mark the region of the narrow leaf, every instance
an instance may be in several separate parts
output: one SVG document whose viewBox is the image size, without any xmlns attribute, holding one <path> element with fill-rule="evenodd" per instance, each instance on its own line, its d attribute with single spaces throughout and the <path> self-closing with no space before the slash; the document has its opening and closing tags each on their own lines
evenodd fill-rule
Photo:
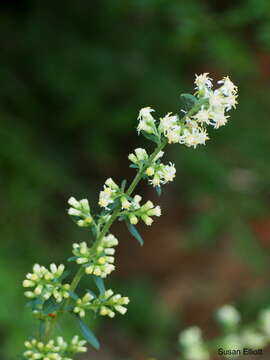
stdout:
<svg viewBox="0 0 270 360">
<path fill-rule="evenodd" d="M 69 291 L 69 294 L 72 299 L 76 301 L 79 297 L 78 296 L 74 291 Z"/>
<path fill-rule="evenodd" d="M 132 236 L 139 242 L 141 246 L 144 244 L 144 240 L 143 239 L 138 231 L 135 226 L 128 221 L 126 221 L 127 227 Z"/>
<path fill-rule="evenodd" d="M 148 134 L 147 132 L 143 131 L 142 132 L 143 136 L 147 139 L 156 143 L 159 144 L 160 140 L 156 135 L 152 134 Z"/>
<path fill-rule="evenodd" d="M 104 294 L 105 290 L 106 291 L 103 279 L 101 277 L 93 276 L 94 280 L 95 283 L 100 293 L 100 294 Z"/>
<path fill-rule="evenodd" d="M 78 318 L 80 328 L 82 333 L 84 337 L 88 342 L 91 345 L 97 350 L 99 350 L 100 346 L 100 344 L 94 333 L 88 327 L 82 320 Z"/>
<path fill-rule="evenodd" d="M 181 94 L 181 98 L 182 97 L 187 111 L 189 111 L 196 103 L 197 105 L 198 99 L 196 97 L 190 94 Z"/>
<path fill-rule="evenodd" d="M 124 192 L 127 182 L 128 181 L 124 179 L 121 183 L 121 190 Z"/>
<path fill-rule="evenodd" d="M 160 186 L 156 186 L 155 188 L 158 195 L 159 196 L 161 196 L 162 191 Z"/>
<path fill-rule="evenodd" d="M 75 256 L 71 256 L 73 257 L 69 257 L 67 260 L 68 262 L 72 262 L 77 261 L 75 260 L 79 257 Z"/>
</svg>

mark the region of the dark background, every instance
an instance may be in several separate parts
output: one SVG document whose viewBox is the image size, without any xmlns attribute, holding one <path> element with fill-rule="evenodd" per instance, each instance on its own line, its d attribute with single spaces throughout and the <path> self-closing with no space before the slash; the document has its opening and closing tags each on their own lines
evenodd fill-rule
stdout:
<svg viewBox="0 0 270 360">
<path fill-rule="evenodd" d="M 24 339 L 32 334 L 35 324 L 25 303 L 21 282 L 35 261 L 44 265 L 62 262 L 70 255 L 72 242 L 87 239 L 87 233 L 74 225 L 65 213 L 68 196 L 88 197 L 93 209 L 97 208 L 98 194 L 106 177 L 113 177 L 118 183 L 122 178 L 132 179 L 134 171 L 128 168 L 127 155 L 136 147 L 152 147 L 136 135 L 137 115 L 140 107 L 153 106 L 159 117 L 170 111 L 179 112 L 181 108 L 180 93 L 192 92 L 195 73 L 210 72 L 215 81 L 228 74 L 239 87 L 239 105 L 227 126 L 210 133 L 211 139 L 206 146 L 195 150 L 178 145 L 168 147 L 166 158 L 177 165 L 177 177 L 175 183 L 166 186 L 160 200 L 146 183 L 138 189 L 145 197 L 161 204 L 163 215 L 151 228 L 139 227 L 146 244 L 142 249 L 121 225 L 114 226 L 113 233 L 121 239 L 117 257 L 117 269 L 106 283 L 132 298 L 128 314 L 113 320 L 101 318 L 96 329 L 103 348 L 92 356 L 97 360 L 116 360 L 178 359 L 177 336 L 181 329 L 196 324 L 202 327 L 206 338 L 218 335 L 212 312 L 223 303 L 233 303 L 239 308 L 245 321 L 253 320 L 259 310 L 270 303 L 269 272 L 270 193 L 269 189 L 270 123 L 270 4 L 269 0 L 218 1 L 188 0 L 157 0 L 67 1 L 2 1 L 0 7 L 0 112 L 1 210 L 0 309 L 0 350 L 3 359 L 13 359 L 22 352 Z M 67 335 L 75 332 L 73 323 L 64 327 Z"/>
</svg>

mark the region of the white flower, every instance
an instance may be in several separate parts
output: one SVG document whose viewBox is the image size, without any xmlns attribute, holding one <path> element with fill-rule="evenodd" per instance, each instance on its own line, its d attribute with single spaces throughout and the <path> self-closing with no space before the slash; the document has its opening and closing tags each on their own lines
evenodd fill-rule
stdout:
<svg viewBox="0 0 270 360">
<path fill-rule="evenodd" d="M 209 97 L 209 101 L 210 109 L 223 109 L 224 103 L 224 97 L 220 91 L 219 90 L 215 90 L 215 91 L 210 93 Z"/>
<path fill-rule="evenodd" d="M 232 306 L 230 305 L 225 305 L 219 309 L 216 314 L 217 318 L 220 322 L 222 324 L 226 326 L 234 327 L 238 325 L 241 319 L 240 316 L 239 312 Z"/>
<path fill-rule="evenodd" d="M 174 179 L 176 175 L 176 169 L 174 164 L 170 163 L 168 164 L 170 165 L 165 165 L 161 166 L 161 168 L 158 172 L 162 180 L 162 183 L 166 183 L 174 180 Z"/>
<path fill-rule="evenodd" d="M 237 91 L 237 86 L 235 86 L 231 80 L 230 80 L 228 76 L 227 76 L 222 79 L 223 80 L 218 81 L 218 83 L 223 84 L 220 89 L 224 94 L 225 96 L 236 95 Z"/>
<path fill-rule="evenodd" d="M 180 333 L 179 337 L 179 341 L 182 346 L 187 347 L 195 346 L 196 344 L 201 343 L 202 339 L 202 333 L 200 328 L 195 326 L 191 327 L 190 327 Z"/>
<path fill-rule="evenodd" d="M 138 120 L 147 119 L 153 120 L 153 118 L 151 114 L 151 112 L 152 112 L 156 111 L 150 107 L 144 107 L 146 108 L 142 108 L 139 113 Z"/>
<path fill-rule="evenodd" d="M 209 73 L 204 73 L 200 75 L 195 74 L 195 85 L 196 85 L 195 89 L 202 90 L 204 90 L 206 88 L 211 88 L 212 86 L 212 80 L 209 76 L 208 77 Z"/>
<path fill-rule="evenodd" d="M 228 120 L 229 116 L 225 116 L 224 112 L 223 111 L 220 111 L 216 112 L 212 112 L 211 115 L 212 123 L 215 129 L 217 129 L 222 126 L 226 125 L 226 124 Z"/>
<path fill-rule="evenodd" d="M 138 118 L 139 122 L 137 129 L 140 134 L 140 131 L 144 131 L 150 134 L 155 132 L 155 121 L 152 115 L 151 116 L 151 112 L 155 111 L 153 109 L 149 107 L 145 107 L 140 110 Z"/>
<path fill-rule="evenodd" d="M 185 145 L 189 147 L 194 147 L 195 149 L 197 145 L 201 144 L 205 144 L 205 143 L 209 138 L 206 130 L 197 128 L 192 128 L 191 130 L 187 129 L 184 130 L 183 140 L 182 140 Z"/>
<path fill-rule="evenodd" d="M 104 190 L 101 191 L 99 195 L 99 203 L 100 207 L 102 207 L 106 208 L 112 203 L 113 203 L 119 194 L 119 186 L 110 178 L 105 181 Z"/>
<path fill-rule="evenodd" d="M 210 124 L 209 113 L 209 111 L 204 109 L 203 107 L 202 109 L 197 112 L 192 118 L 194 119 L 200 123 L 207 124 L 207 125 Z"/>
<path fill-rule="evenodd" d="M 166 117 L 160 118 L 159 130 L 160 132 L 165 134 L 166 135 L 169 130 L 175 126 L 178 125 L 178 121 L 179 119 L 177 115 L 170 115 L 173 113 L 169 113 L 164 116 Z"/>
</svg>

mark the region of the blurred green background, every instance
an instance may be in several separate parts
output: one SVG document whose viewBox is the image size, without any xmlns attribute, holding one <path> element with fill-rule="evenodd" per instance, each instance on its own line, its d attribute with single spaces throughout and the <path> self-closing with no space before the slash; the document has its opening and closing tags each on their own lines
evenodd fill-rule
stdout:
<svg viewBox="0 0 270 360">
<path fill-rule="evenodd" d="M 163 0 L 21 1 L 0 1 L 0 80 L 1 222 L 0 291 L 0 354 L 3 359 L 13 360 L 22 351 L 24 339 L 33 334 L 35 324 L 25 303 L 21 282 L 35 261 L 44 265 L 62 262 L 70 255 L 72 242 L 87 239 L 87 233 L 74 226 L 66 214 L 68 196 L 88 197 L 94 209 L 103 181 L 110 176 L 119 181 L 123 178 L 131 179 L 135 171 L 128 169 L 127 155 L 137 146 L 152 146 L 136 135 L 137 113 L 142 106 L 154 106 L 159 117 L 170 111 L 180 112 L 180 92 L 192 92 L 194 73 L 210 72 L 215 81 L 228 74 L 239 87 L 239 105 L 228 125 L 210 133 L 211 139 L 206 146 L 193 149 L 175 145 L 168 148 L 167 159 L 177 166 L 177 179 L 172 185 L 166 186 L 160 200 L 146 183 L 138 191 L 162 206 L 164 215 L 150 229 L 140 228 L 146 243 L 142 249 L 118 223 L 112 231 L 121 238 L 117 260 L 117 270 L 106 282 L 133 299 L 127 316 L 113 320 L 102 319 L 95 327 L 102 344 L 100 353 L 90 352 L 88 357 L 97 360 L 116 360 L 177 359 L 177 334 L 184 327 L 195 324 L 200 325 L 208 337 L 217 335 L 212 312 L 223 303 L 235 303 L 246 321 L 253 318 L 259 309 L 270 303 L 269 268 L 270 242 L 270 169 L 269 165 L 270 149 L 270 0 L 221 1 L 217 0 Z M 73 324 L 64 326 L 65 332 L 72 333 Z"/>
</svg>

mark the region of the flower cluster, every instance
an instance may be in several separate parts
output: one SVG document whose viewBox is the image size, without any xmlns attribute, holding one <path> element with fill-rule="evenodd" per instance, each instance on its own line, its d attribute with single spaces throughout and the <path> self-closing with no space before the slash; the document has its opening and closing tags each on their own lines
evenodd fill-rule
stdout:
<svg viewBox="0 0 270 360">
<path fill-rule="evenodd" d="M 25 296 L 31 299 L 39 297 L 43 298 L 43 300 L 48 300 L 52 295 L 57 302 L 61 302 L 65 298 L 69 298 L 69 294 L 70 284 L 62 284 L 60 279 L 63 274 L 64 270 L 64 265 L 59 265 L 58 267 L 54 264 L 50 264 L 50 271 L 45 267 L 38 264 L 33 265 L 33 273 L 28 273 L 25 280 L 23 282 L 23 287 L 28 288 L 34 288 L 34 291 L 25 291 Z"/>
<path fill-rule="evenodd" d="M 217 83 L 222 85 L 218 89 L 212 90 L 212 79 L 208 77 L 208 73 L 205 73 L 196 77 L 195 82 L 197 91 L 196 94 L 201 99 L 207 99 L 207 106 L 203 106 L 201 110 L 192 118 L 202 124 L 211 125 L 216 129 L 226 124 L 229 117 L 226 112 L 236 107 L 238 94 L 237 96 L 237 88 L 228 77 L 225 77 Z"/>
<path fill-rule="evenodd" d="M 223 327 L 232 329 L 236 327 L 240 322 L 241 318 L 239 313 L 233 306 L 229 305 L 225 305 L 219 309 L 216 314 L 217 319 Z"/>
<path fill-rule="evenodd" d="M 85 241 L 79 244 L 75 243 L 73 245 L 73 253 L 75 257 L 76 262 L 84 266 L 86 274 L 93 274 L 100 277 L 105 278 L 109 274 L 115 269 L 114 262 L 114 256 L 115 251 L 114 247 L 118 245 L 118 241 L 114 235 L 110 234 L 101 239 L 101 240 L 96 248 L 89 248 Z"/>
<path fill-rule="evenodd" d="M 104 190 L 100 192 L 99 199 L 99 203 L 100 207 L 102 207 L 107 208 L 108 206 L 109 205 L 113 203 L 115 199 L 119 196 L 120 189 L 118 185 L 110 178 L 105 181 Z"/>
<path fill-rule="evenodd" d="M 182 348 L 182 350 L 183 356 L 185 360 L 209 360 L 210 358 L 209 353 L 204 343 L 202 338 L 202 334 L 200 328 L 194 326 L 187 329 L 180 334 L 179 338 L 179 342 Z"/>
<path fill-rule="evenodd" d="M 123 315 L 127 312 L 127 308 L 122 305 L 126 305 L 130 302 L 128 297 L 123 297 L 119 294 L 114 295 L 113 291 L 110 289 L 101 294 L 96 299 L 91 293 L 86 293 L 81 299 L 77 299 L 76 304 L 73 311 L 81 317 L 85 317 L 86 310 L 91 310 L 103 316 L 108 316 L 112 318 L 115 316 L 115 311 L 116 311 Z"/>
<path fill-rule="evenodd" d="M 88 350 L 85 346 L 86 342 L 85 340 L 80 340 L 78 336 L 74 336 L 70 343 L 65 342 L 63 338 L 58 336 L 56 340 L 51 340 L 46 343 L 44 343 L 35 339 L 25 342 L 25 346 L 27 350 L 23 353 L 25 357 L 30 360 L 35 360 L 39 359 L 44 360 L 73 360 L 68 356 L 70 355 L 85 352 Z"/>
<path fill-rule="evenodd" d="M 155 207 L 151 201 L 147 201 L 144 205 L 141 206 L 140 203 L 142 199 L 142 197 L 138 195 L 135 195 L 133 199 L 130 201 L 130 205 L 127 211 L 123 213 L 127 216 L 127 217 L 130 223 L 134 225 L 138 223 L 139 219 L 141 219 L 145 224 L 149 226 L 152 225 L 153 221 L 152 216 L 157 216 L 158 218 L 161 214 L 161 209 L 159 205 Z"/>
<path fill-rule="evenodd" d="M 67 203 L 71 206 L 68 210 L 68 214 L 74 217 L 75 217 L 77 225 L 81 227 L 88 227 L 93 221 L 93 219 L 90 213 L 90 208 L 89 203 L 87 199 L 83 199 L 79 201 L 77 201 L 74 197 L 70 197 Z"/>
<path fill-rule="evenodd" d="M 196 109 L 192 108 L 191 112 L 184 112 L 185 116 L 181 119 L 176 115 L 169 113 L 160 119 L 158 126 L 156 121 L 151 114 L 154 110 L 149 107 L 141 109 L 139 115 L 139 119 L 138 132 L 143 131 L 149 134 L 153 134 L 159 138 L 165 137 L 169 143 L 177 143 L 184 144 L 189 147 L 197 148 L 197 145 L 204 144 L 209 138 L 206 127 L 210 125 L 216 129 L 226 124 L 229 117 L 226 112 L 236 107 L 237 101 L 237 88 L 228 77 L 224 77 L 222 80 L 218 81 L 219 88 L 212 90 L 212 79 L 208 77 L 208 73 L 196 75 L 195 84 L 196 91 L 194 95 L 189 95 Z M 133 160 L 136 160 L 132 155 Z"/>
<path fill-rule="evenodd" d="M 151 163 L 147 164 L 147 167 L 145 171 L 145 175 L 146 175 L 150 178 L 149 181 L 153 186 L 160 186 L 161 184 L 165 184 L 169 182 L 174 180 L 176 174 L 176 170 L 174 164 L 170 163 L 167 165 L 162 164 L 159 159 L 164 155 L 164 151 L 160 151 L 153 159 Z M 133 153 L 129 154 L 128 158 L 136 167 L 141 168 L 144 166 L 149 157 L 145 149 L 137 148 Z"/>
</svg>

